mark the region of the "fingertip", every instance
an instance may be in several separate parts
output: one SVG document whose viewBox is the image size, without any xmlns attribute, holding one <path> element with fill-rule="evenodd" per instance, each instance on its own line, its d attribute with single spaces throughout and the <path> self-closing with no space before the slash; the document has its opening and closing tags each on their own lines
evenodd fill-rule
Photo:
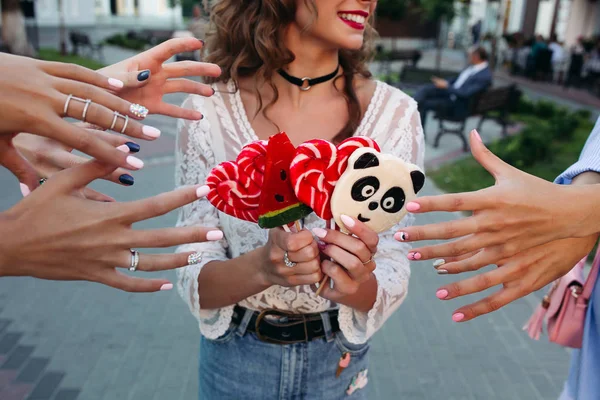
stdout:
<svg viewBox="0 0 600 400">
<path fill-rule="evenodd" d="M 461 312 L 457 312 L 452 315 L 452 319 L 453 321 L 458 323 L 459 322 L 463 322 L 465 319 L 465 314 Z"/>
<path fill-rule="evenodd" d="M 414 201 L 406 204 L 406 209 L 407 211 L 412 213 L 417 212 L 421 209 L 421 205 L 418 202 Z"/>
<path fill-rule="evenodd" d="M 20 189 L 23 196 L 24 197 L 28 196 L 31 192 L 31 191 L 28 186 L 23 183 L 20 183 Z"/>
<path fill-rule="evenodd" d="M 166 283 L 162 284 L 159 290 L 160 291 L 168 291 L 173 289 L 173 284 L 169 282 L 170 283 Z"/>
</svg>

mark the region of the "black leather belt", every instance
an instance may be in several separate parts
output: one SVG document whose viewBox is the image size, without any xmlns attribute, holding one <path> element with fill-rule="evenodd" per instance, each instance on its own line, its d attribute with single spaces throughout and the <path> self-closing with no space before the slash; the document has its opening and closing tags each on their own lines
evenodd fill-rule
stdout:
<svg viewBox="0 0 600 400">
<path fill-rule="evenodd" d="M 321 314 L 294 314 L 278 310 L 273 310 L 269 309 L 262 312 L 254 311 L 248 325 L 247 330 L 256 334 L 259 339 L 266 342 L 280 344 L 291 344 L 311 341 L 316 339 L 325 338 L 326 335 Z M 327 311 L 333 335 L 339 331 L 338 314 L 338 310 Z M 240 325 L 243 319 L 247 309 L 239 306 L 235 306 L 232 321 L 235 325 Z M 267 318 L 269 315 L 278 318 Z"/>
</svg>

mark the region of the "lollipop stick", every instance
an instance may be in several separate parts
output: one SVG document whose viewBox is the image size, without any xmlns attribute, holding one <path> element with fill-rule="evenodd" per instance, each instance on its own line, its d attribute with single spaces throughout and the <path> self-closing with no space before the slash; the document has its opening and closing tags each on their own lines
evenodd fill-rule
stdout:
<svg viewBox="0 0 600 400">
<path fill-rule="evenodd" d="M 295 222 L 295 226 L 297 230 L 297 232 L 300 232 L 302 229 L 300 225 L 300 224 L 299 220 L 296 220 Z"/>
<path fill-rule="evenodd" d="M 315 294 L 319 297 L 325 287 L 329 278 L 327 275 L 326 275 L 319 284 L 319 286 Z M 329 221 L 328 222 L 330 223 L 326 224 L 330 226 L 327 226 L 332 228 L 330 229 L 335 229 L 336 227 L 335 221 L 333 219 Z"/>
<path fill-rule="evenodd" d="M 293 233 L 292 232 L 288 225 L 286 224 L 281 227 L 283 228 L 285 232 L 289 233 Z"/>
</svg>

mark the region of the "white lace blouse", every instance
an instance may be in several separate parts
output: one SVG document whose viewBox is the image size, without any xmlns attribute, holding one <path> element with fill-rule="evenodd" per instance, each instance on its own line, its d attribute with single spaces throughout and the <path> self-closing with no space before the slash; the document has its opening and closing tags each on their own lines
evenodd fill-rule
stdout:
<svg viewBox="0 0 600 400">
<path fill-rule="evenodd" d="M 336 304 L 315 295 L 309 286 L 287 287 L 274 286 L 240 302 L 240 306 L 256 310 L 272 308 L 299 313 L 316 313 L 339 307 L 339 324 L 344 335 L 352 343 L 365 343 L 399 306 L 407 294 L 410 271 L 407 256 L 410 246 L 393 240 L 393 235 L 400 227 L 413 223 L 409 215 L 397 227 L 380 235 L 375 272 L 378 283 L 377 297 L 372 309 L 367 314 L 345 306 Z M 186 99 L 183 106 L 200 112 L 206 117 L 199 121 L 180 121 L 176 157 L 176 186 L 202 184 L 213 167 L 222 162 L 235 159 L 243 146 L 258 139 L 249 122 L 239 92 L 235 92 L 233 84 L 229 83 L 226 91 L 217 92 L 210 98 L 193 95 Z M 183 207 L 176 226 L 197 226 L 218 227 L 224 231 L 224 239 L 218 242 L 192 243 L 178 247 L 177 252 L 196 251 L 204 255 L 201 263 L 178 269 L 178 291 L 199 323 L 201 333 L 211 340 L 226 333 L 231 321 L 234 305 L 216 309 L 202 309 L 198 292 L 198 277 L 203 266 L 210 261 L 232 259 L 265 244 L 268 232 L 256 224 L 240 220 L 218 211 L 208 201 L 203 199 Z M 371 137 L 379 144 L 383 152 L 392 154 L 423 168 L 424 154 L 424 138 L 416 102 L 403 92 L 381 82 L 377 82 L 376 89 L 363 119 L 355 135 Z M 305 221 L 306 228 L 324 227 L 325 222 L 312 214 Z"/>
</svg>

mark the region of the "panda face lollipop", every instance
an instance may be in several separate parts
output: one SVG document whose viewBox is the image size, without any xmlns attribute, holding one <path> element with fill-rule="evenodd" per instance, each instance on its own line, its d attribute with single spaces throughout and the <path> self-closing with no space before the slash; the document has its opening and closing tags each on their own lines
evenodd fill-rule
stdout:
<svg viewBox="0 0 600 400">
<path fill-rule="evenodd" d="M 405 162 L 394 156 L 383 154 L 372 148 L 360 148 L 353 152 L 349 159 L 347 168 L 336 184 L 331 199 L 331 209 L 336 222 L 344 232 L 348 232 L 340 218 L 341 215 L 347 215 L 359 220 L 378 233 L 390 229 L 402 219 L 406 214 L 405 204 L 415 199 L 423 186 L 425 177 L 422 171 L 415 165 Z"/>
</svg>

